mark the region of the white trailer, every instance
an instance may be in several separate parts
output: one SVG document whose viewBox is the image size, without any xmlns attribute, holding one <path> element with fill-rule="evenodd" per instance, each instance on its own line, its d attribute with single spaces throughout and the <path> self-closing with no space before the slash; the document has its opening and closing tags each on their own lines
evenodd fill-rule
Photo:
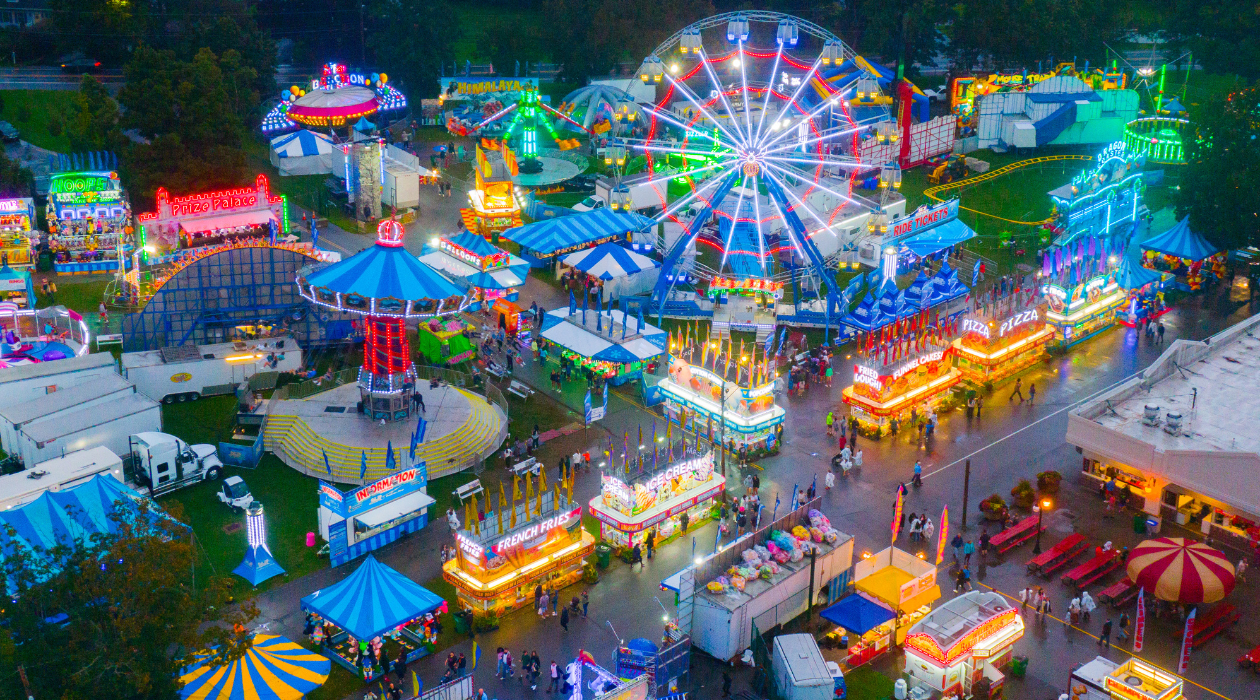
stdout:
<svg viewBox="0 0 1260 700">
<path fill-rule="evenodd" d="M 113 356 L 108 353 L 98 353 L 60 360 L 0 369 L 0 408 L 36 399 L 63 389 L 91 382 L 100 377 L 118 374 Z"/>
<path fill-rule="evenodd" d="M 148 489 L 150 494 L 155 497 L 182 487 L 203 481 L 215 481 L 222 475 L 223 466 L 213 445 L 205 444 L 190 445 L 175 436 L 159 432 L 150 431 L 134 434 L 127 441 L 133 480 Z"/>
<path fill-rule="evenodd" d="M 106 447 L 96 447 L 75 452 L 37 464 L 33 467 L 24 471 L 0 477 L 0 510 L 7 510 L 31 502 L 47 491 L 60 491 L 80 485 L 98 474 L 107 473 L 124 484 L 122 459 Z"/>
<path fill-rule="evenodd" d="M 7 453 L 18 453 L 18 434 L 25 425 L 63 413 L 116 400 L 125 396 L 135 394 L 135 385 L 116 374 L 108 374 L 88 383 L 62 390 L 25 402 L 6 407 L 0 409 L 0 445 Z"/>
<path fill-rule="evenodd" d="M 66 412 L 27 424 L 18 435 L 19 452 L 25 464 L 31 465 L 76 451 L 103 445 L 117 454 L 126 454 L 128 450 L 128 437 L 138 432 L 161 430 L 161 404 L 139 394 L 132 394 L 110 402 Z"/>
<path fill-rule="evenodd" d="M 807 609 L 810 584 L 810 560 L 806 557 L 803 561 L 781 565 L 781 571 L 769 581 L 759 578 L 748 581 L 744 592 L 729 591 L 722 593 L 713 593 L 704 588 L 702 581 L 696 581 L 693 608 L 692 641 L 701 650 L 720 660 L 731 660 L 751 645 L 753 623 L 761 633 L 793 619 Z M 814 589 L 816 603 L 822 586 L 852 566 L 853 540 L 849 535 L 841 535 L 844 539 L 833 547 L 823 544 L 814 564 Z"/>
<path fill-rule="evenodd" d="M 834 696 L 834 681 L 818 646 L 811 634 L 778 635 L 774 639 L 771 663 L 775 688 L 778 696 L 786 700 L 831 700 Z"/>
<path fill-rule="evenodd" d="M 653 174 L 646 173 L 623 178 L 619 185 L 615 180 L 606 178 L 597 178 L 595 188 L 595 197 L 604 202 L 606 206 L 611 206 L 611 198 L 614 191 L 624 198 L 628 193 L 630 200 L 630 210 L 637 211 L 662 207 L 662 197 L 668 203 L 667 182 L 664 178 L 666 173 L 659 170 L 654 174 L 657 181 L 653 183 Z"/>
<path fill-rule="evenodd" d="M 135 383 L 138 391 L 149 398 L 166 403 L 198 399 L 203 395 L 231 394 L 240 383 L 261 372 L 272 371 L 298 371 L 302 365 L 302 351 L 292 337 L 284 336 L 275 338 L 204 345 L 190 345 L 169 347 L 158 350 L 126 353 L 122 356 L 123 376 Z"/>
</svg>

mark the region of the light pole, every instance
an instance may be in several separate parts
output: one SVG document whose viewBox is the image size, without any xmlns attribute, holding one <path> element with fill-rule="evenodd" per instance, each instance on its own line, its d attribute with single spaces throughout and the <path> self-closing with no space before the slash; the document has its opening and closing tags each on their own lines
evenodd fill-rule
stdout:
<svg viewBox="0 0 1260 700">
<path fill-rule="evenodd" d="M 1040 503 L 1038 509 L 1038 518 L 1036 539 L 1033 550 L 1034 555 L 1042 553 L 1041 544 L 1042 522 L 1044 511 L 1051 507 L 1051 501 L 1048 499 L 1043 499 Z"/>
</svg>

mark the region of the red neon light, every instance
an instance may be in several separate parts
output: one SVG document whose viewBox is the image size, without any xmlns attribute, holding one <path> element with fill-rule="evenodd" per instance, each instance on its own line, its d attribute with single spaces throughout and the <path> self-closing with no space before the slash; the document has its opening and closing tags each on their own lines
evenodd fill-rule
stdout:
<svg viewBox="0 0 1260 700">
<path fill-rule="evenodd" d="M 1018 610 L 1011 608 L 984 621 L 958 640 L 946 650 L 941 650 L 935 639 L 926 633 L 915 633 L 906 636 L 903 647 L 911 649 L 935 663 L 941 668 L 949 668 L 971 653 L 976 645 L 995 634 L 1018 618 Z"/>
<path fill-rule="evenodd" d="M 264 173 L 256 176 L 255 187 L 194 194 L 172 198 L 164 187 L 159 187 L 156 192 L 159 212 L 162 202 L 168 202 L 171 208 L 171 217 L 193 216 L 212 212 L 253 207 L 257 206 L 260 190 L 269 205 L 279 204 L 283 202 L 283 197 L 270 195 L 269 182 Z M 159 218 L 156 211 L 139 215 L 139 221 L 149 221 Z"/>
</svg>

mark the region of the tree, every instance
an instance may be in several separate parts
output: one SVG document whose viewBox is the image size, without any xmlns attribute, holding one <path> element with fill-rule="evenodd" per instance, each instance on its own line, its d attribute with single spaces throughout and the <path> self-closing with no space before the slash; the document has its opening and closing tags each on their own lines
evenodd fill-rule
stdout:
<svg viewBox="0 0 1260 700">
<path fill-rule="evenodd" d="M 240 658 L 249 644 L 245 625 L 258 614 L 253 604 L 227 607 L 229 582 L 215 577 L 194 582 L 197 549 L 186 526 L 157 511 L 150 502 L 121 500 L 110 516 L 114 532 L 59 542 L 52 547 L 7 548 L 4 564 L 5 580 L 14 603 L 4 607 L 5 626 L 0 634 L 0 678 L 9 690 L 22 688 L 18 673 L 26 674 L 33 697 L 104 700 L 167 700 L 177 696 L 177 676 L 191 653 L 213 647 L 226 659 Z M 206 627 L 208 619 L 220 622 Z"/>
<path fill-rule="evenodd" d="M 943 44 L 943 37 L 937 25 L 945 19 L 944 0 L 855 0 L 852 18 L 860 24 L 849 28 L 849 35 L 854 37 L 854 48 L 860 52 L 877 55 L 886 63 L 904 62 L 908 72 L 916 64 L 929 64 L 934 61 Z"/>
<path fill-rule="evenodd" d="M 79 91 L 75 94 L 72 107 L 67 115 L 67 134 L 73 151 L 115 150 L 121 147 L 123 140 L 119 127 L 120 114 L 117 104 L 102 84 L 91 75 L 84 75 L 81 80 Z"/>
<path fill-rule="evenodd" d="M 1251 82 L 1260 78 L 1260 8 L 1253 2 L 1204 2 L 1200 0 L 1161 0 L 1164 10 L 1161 28 L 1177 48 L 1193 51 L 1193 59 L 1210 72 L 1241 75 Z"/>
<path fill-rule="evenodd" d="M 552 60 L 563 65 L 563 75 L 566 80 L 581 84 L 591 75 L 608 74 L 623 60 L 633 64 L 631 70 L 637 69 L 640 62 L 652 52 L 658 44 L 678 29 L 715 13 L 711 0 L 680 0 L 676 2 L 660 2 L 656 0 L 547 0 L 544 6 L 545 16 L 558 20 L 546 23 L 544 30 L 553 53 Z M 575 21 L 561 21 L 571 17 Z"/>
<path fill-rule="evenodd" d="M 1187 160 L 1176 196 L 1177 217 L 1189 216 L 1192 227 L 1219 248 L 1229 250 L 1260 243 L 1260 174 L 1260 85 L 1219 97 L 1199 106 L 1191 115 L 1190 131 L 1195 135 L 1186 137 L 1185 149 Z"/>
<path fill-rule="evenodd" d="M 452 6 L 444 0 L 374 0 L 369 7 L 367 44 L 379 68 L 391 76 L 391 82 L 400 83 L 403 93 L 417 105 L 421 98 L 437 96 L 439 88 L 438 80 L 443 62 L 454 60 L 453 43 L 459 39 L 460 31 Z"/>
<path fill-rule="evenodd" d="M 124 62 L 130 49 L 139 44 L 149 27 L 147 12 L 148 3 L 135 0 L 50 0 L 49 7 L 54 27 L 59 33 L 57 44 L 62 52 L 80 52 L 92 60 L 98 60 L 110 65 L 117 65 Z"/>
<path fill-rule="evenodd" d="M 1024 68 L 1035 69 L 1039 61 L 1044 69 L 1052 68 L 1051 62 L 1085 61 L 1093 57 L 1096 64 L 1108 54 L 1108 46 L 1120 47 L 1134 20 L 1127 2 L 1116 0 L 1070 0 L 1055 2 L 1034 2 L 1030 0 L 962 0 L 944 8 L 942 31 L 948 38 L 948 53 L 954 65 L 966 70 L 977 64 L 1012 69 Z"/>
</svg>

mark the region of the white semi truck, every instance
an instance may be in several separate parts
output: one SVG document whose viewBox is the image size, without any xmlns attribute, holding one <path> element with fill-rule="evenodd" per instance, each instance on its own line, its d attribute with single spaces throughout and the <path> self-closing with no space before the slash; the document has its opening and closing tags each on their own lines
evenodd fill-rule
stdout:
<svg viewBox="0 0 1260 700">
<path fill-rule="evenodd" d="M 138 391 L 151 399 L 165 403 L 194 400 L 204 395 L 230 394 L 242 382 L 260 372 L 275 371 L 296 371 L 302 368 L 302 351 L 291 336 L 207 345 L 189 345 L 168 347 L 157 350 L 126 353 L 122 355 L 123 376 L 135 383 Z"/>
<path fill-rule="evenodd" d="M 130 452 L 131 476 L 135 482 L 149 489 L 151 495 L 155 497 L 195 483 L 217 480 L 222 476 L 224 466 L 217 454 L 217 450 L 213 445 L 205 444 L 190 445 L 177 437 L 159 432 L 143 432 L 131 436 L 129 440 Z"/>
</svg>

